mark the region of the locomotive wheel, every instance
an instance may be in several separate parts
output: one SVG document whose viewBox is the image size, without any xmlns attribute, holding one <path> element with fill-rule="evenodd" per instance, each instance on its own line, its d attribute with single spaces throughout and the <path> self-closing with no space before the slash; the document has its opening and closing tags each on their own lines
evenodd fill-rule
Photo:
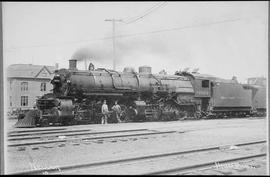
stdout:
<svg viewBox="0 0 270 177">
<path fill-rule="evenodd" d="M 116 117 L 116 113 L 114 112 L 112 112 L 108 117 L 108 121 L 107 119 L 108 123 L 118 123 L 118 121 Z"/>
<path fill-rule="evenodd" d="M 120 119 L 122 122 L 126 122 L 127 120 L 127 112 L 126 111 L 122 111 L 120 115 Z"/>
<path fill-rule="evenodd" d="M 68 124 L 68 123 L 67 119 L 63 119 L 61 122 L 61 123 L 63 126 L 67 126 Z"/>
<path fill-rule="evenodd" d="M 21 114 L 21 112 L 18 116 L 18 120 L 23 119 L 25 116 L 25 114 Z"/>
<path fill-rule="evenodd" d="M 123 121 L 127 122 L 131 122 L 135 121 L 139 118 L 137 114 L 134 109 L 131 109 L 129 108 L 125 110 L 125 120 Z"/>
<path fill-rule="evenodd" d="M 129 116 L 128 112 L 128 108 L 124 105 L 120 105 L 121 108 L 120 119 L 122 122 L 129 122 L 129 119 L 128 114 Z"/>
<path fill-rule="evenodd" d="M 70 121 L 70 125 L 77 125 L 78 123 L 79 122 L 75 119 L 73 119 Z"/>
<path fill-rule="evenodd" d="M 76 123 L 74 121 L 77 121 L 70 117 L 65 117 L 65 118 L 62 118 L 61 123 L 62 125 L 64 125 L 64 126 L 68 126 L 68 125 L 75 125 L 73 123 Z M 73 121 L 74 120 L 74 121 Z"/>
<path fill-rule="evenodd" d="M 40 122 L 40 126 L 43 127 L 48 127 L 49 125 L 49 121 L 46 119 L 42 119 Z"/>
<path fill-rule="evenodd" d="M 199 111 L 196 111 L 196 113 L 194 113 L 195 117 L 195 119 L 201 119 L 203 117 L 203 113 Z"/>
</svg>

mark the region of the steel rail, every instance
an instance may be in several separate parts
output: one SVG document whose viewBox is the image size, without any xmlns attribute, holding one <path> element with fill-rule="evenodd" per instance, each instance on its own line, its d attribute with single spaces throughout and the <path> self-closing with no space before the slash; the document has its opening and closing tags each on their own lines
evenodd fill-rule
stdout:
<svg viewBox="0 0 270 177">
<path fill-rule="evenodd" d="M 14 137 L 25 136 L 38 135 L 36 134 L 41 135 L 58 133 L 62 133 L 75 132 L 81 132 L 90 131 L 89 129 L 87 130 L 71 130 L 57 131 L 42 132 L 38 133 L 29 133 L 15 134 L 11 134 L 7 136 L 10 137 Z"/>
<path fill-rule="evenodd" d="M 167 153 L 150 155 L 137 157 L 130 158 L 124 159 L 114 160 L 99 162 L 90 163 L 74 165 L 58 167 L 57 168 L 43 169 L 33 170 L 20 172 L 11 174 L 12 175 L 28 175 L 41 174 L 48 173 L 59 172 L 59 170 L 63 171 L 84 168 L 88 168 L 105 165 L 114 165 L 119 163 L 123 163 L 136 161 L 152 159 L 170 156 L 189 154 L 198 152 L 202 152 L 216 150 L 220 149 L 220 147 L 227 146 L 231 146 L 229 145 L 224 145 L 220 146 L 217 146 L 190 150 L 182 151 Z M 243 146 L 257 144 L 266 143 L 266 140 L 260 140 L 262 141 L 257 141 L 249 142 L 234 144 L 236 146 Z M 166 171 L 159 171 L 157 172 L 153 172 L 153 174 L 163 173 Z M 264 152 L 263 154 L 259 154 L 262 156 L 266 155 Z M 170 169 L 173 170 L 179 170 L 180 168 L 176 169 Z M 243 157 L 246 158 L 248 157 Z"/>
<path fill-rule="evenodd" d="M 21 130 L 8 132 L 9 134 L 16 133 L 24 133 L 27 132 L 25 133 L 30 132 L 28 133 L 33 132 L 50 131 L 63 130 L 66 130 L 66 128 L 57 128 L 53 129 L 42 129 L 28 130 Z"/>
<path fill-rule="evenodd" d="M 165 170 L 159 171 L 143 174 L 141 175 L 159 175 L 163 174 L 179 172 L 193 169 L 204 168 L 212 166 L 218 164 L 233 162 L 237 161 L 251 159 L 265 156 L 268 154 L 266 153 L 259 153 L 259 154 L 244 156 L 240 157 L 232 158 L 221 160 L 213 161 L 199 164 L 187 166 L 176 168 Z"/>
<path fill-rule="evenodd" d="M 83 138 L 72 139 L 58 140 L 47 141 L 37 142 L 20 143 L 16 144 L 9 144 L 8 147 L 9 147 L 26 146 L 42 144 L 47 144 L 54 143 L 67 142 L 77 140 L 89 140 L 102 139 L 113 138 L 126 137 L 139 136 L 152 135 L 163 134 L 170 133 L 174 133 L 177 131 L 168 131 L 164 132 L 158 132 L 142 133 L 135 134 L 121 135 L 105 136 L 101 137 L 97 137 Z"/>
<path fill-rule="evenodd" d="M 83 132 L 90 131 L 90 129 L 85 129 L 87 130 L 71 130 L 56 132 L 45 132 L 39 133 L 39 135 L 48 134 L 63 133 L 78 132 Z M 131 130 L 118 130 L 98 132 L 90 132 L 93 133 L 98 133 L 96 134 L 103 133 L 111 133 L 118 132 L 133 131 L 140 131 L 149 130 L 147 129 L 135 129 Z M 23 136 L 27 136 L 36 135 L 34 134 L 19 134 L 17 135 L 10 136 L 8 137 Z"/>
<path fill-rule="evenodd" d="M 66 134 L 61 134 L 62 137 L 63 135 L 66 136 L 70 136 L 85 135 L 93 135 L 98 134 L 113 133 L 127 132 L 142 131 L 148 131 L 146 130 L 151 131 L 147 129 L 135 129 L 133 130 L 124 130 L 110 131 L 96 132 L 82 133 Z M 9 138 L 8 141 L 26 140 L 29 139 L 39 139 L 43 137 L 41 136 L 33 136 L 31 137 L 14 138 Z M 52 137 L 60 136 L 61 135 L 51 135 L 53 136 L 49 136 Z M 56 132 L 59 133 L 63 133 L 61 132 Z M 75 131 L 78 132 L 80 131 Z M 68 131 L 67 133 L 69 133 Z"/>
</svg>

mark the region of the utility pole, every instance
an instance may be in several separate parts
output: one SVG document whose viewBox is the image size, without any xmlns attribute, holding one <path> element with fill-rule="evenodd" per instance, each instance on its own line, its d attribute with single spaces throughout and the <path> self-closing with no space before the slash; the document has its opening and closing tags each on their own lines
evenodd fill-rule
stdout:
<svg viewBox="0 0 270 177">
<path fill-rule="evenodd" d="M 84 60 L 85 70 L 87 70 L 87 61 L 85 57 Z"/>
<path fill-rule="evenodd" d="M 116 19 L 112 18 L 114 19 L 107 19 L 104 21 L 111 21 L 113 25 L 113 70 L 117 69 L 116 68 L 116 63 L 115 48 L 115 22 L 122 22 L 122 20 L 120 19 Z"/>
</svg>

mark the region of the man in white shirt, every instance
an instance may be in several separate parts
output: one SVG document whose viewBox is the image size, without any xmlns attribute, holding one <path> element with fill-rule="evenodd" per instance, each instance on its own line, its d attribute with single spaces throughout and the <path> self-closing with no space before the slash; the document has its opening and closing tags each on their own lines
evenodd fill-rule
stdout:
<svg viewBox="0 0 270 177">
<path fill-rule="evenodd" d="M 103 117 L 102 115 L 102 119 L 101 124 L 107 124 L 108 113 L 109 113 L 108 107 L 106 103 L 106 100 L 104 100 L 101 110 Z"/>
</svg>

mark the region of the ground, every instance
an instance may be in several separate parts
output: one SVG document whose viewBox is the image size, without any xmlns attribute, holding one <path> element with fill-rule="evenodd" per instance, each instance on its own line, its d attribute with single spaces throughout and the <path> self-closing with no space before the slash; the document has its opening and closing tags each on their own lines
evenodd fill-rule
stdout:
<svg viewBox="0 0 270 177">
<path fill-rule="evenodd" d="M 168 133 L 148 136 L 128 137 L 123 137 L 106 139 L 91 141 L 76 139 L 63 143 L 59 143 L 21 147 L 8 147 L 6 153 L 6 174 L 19 172 L 27 170 L 33 170 L 41 168 L 56 168 L 69 165 L 89 163 L 128 158 L 168 152 L 181 151 L 206 147 L 231 145 L 253 141 L 263 140 L 267 140 L 267 119 L 263 118 L 240 118 L 238 119 L 225 119 L 186 121 L 158 122 L 134 123 L 109 124 L 103 125 L 99 124 L 93 125 L 80 125 L 65 127 L 68 130 L 74 130 L 87 129 L 93 132 L 136 129 L 147 129 L 154 132 L 171 131 L 176 131 L 173 133 Z M 247 169 L 242 172 L 236 171 L 233 174 L 237 173 L 242 174 L 266 174 L 266 168 L 261 168 L 255 170 Z M 20 130 L 24 129 L 13 128 L 11 123 L 5 128 L 9 131 Z M 195 173 L 207 174 L 206 171 L 199 171 Z M 117 174 L 125 174 L 125 173 L 118 170 Z M 110 171 L 104 172 L 101 168 L 101 172 L 110 174 Z M 81 173 L 77 170 L 76 174 Z M 263 162 L 267 161 L 264 158 Z M 213 173 L 213 170 L 208 173 Z"/>
</svg>

